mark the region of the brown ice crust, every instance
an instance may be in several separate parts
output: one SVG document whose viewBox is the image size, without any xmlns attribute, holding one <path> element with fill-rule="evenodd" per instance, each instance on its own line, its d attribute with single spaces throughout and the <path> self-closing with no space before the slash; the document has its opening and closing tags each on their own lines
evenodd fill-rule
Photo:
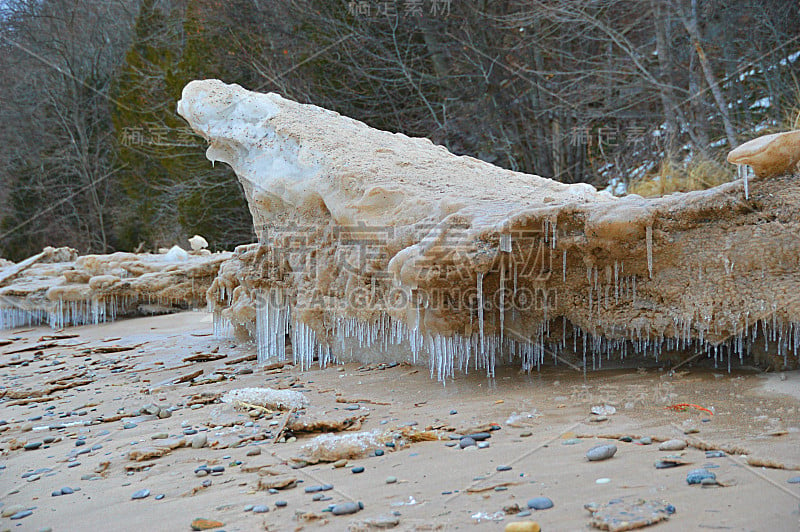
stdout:
<svg viewBox="0 0 800 532">
<path fill-rule="evenodd" d="M 260 360 L 290 356 L 307 367 L 312 361 L 388 359 L 430 363 L 431 374 L 444 379 L 456 369 L 483 368 L 491 375 L 496 363 L 519 359 L 526 370 L 562 355 L 588 367 L 599 367 L 605 358 L 701 349 L 714 359 L 746 355 L 764 345 L 787 365 L 796 364 L 798 350 L 800 229 L 800 188 L 796 175 L 785 174 L 752 180 L 747 200 L 740 180 L 708 190 L 647 199 L 634 195 L 618 198 L 586 184 L 566 185 L 541 177 L 503 169 L 471 157 L 456 156 L 431 141 L 377 130 L 334 112 L 212 80 L 188 83 L 177 110 L 209 143 L 207 158 L 231 165 L 244 188 L 260 244 L 240 247 L 222 267 L 207 296 L 218 322 L 257 337 Z"/>
<path fill-rule="evenodd" d="M 206 307 L 205 294 L 217 274 L 220 264 L 230 257 L 231 253 L 213 253 L 203 250 L 188 253 L 176 247 L 164 254 L 132 253 L 119 252 L 111 254 L 78 256 L 77 250 L 66 248 L 47 248 L 40 253 L 17 264 L 0 265 L 0 329 L 46 324 L 59 328 L 72 325 L 97 324 L 119 318 L 168 313 L 193 308 Z"/>
</svg>

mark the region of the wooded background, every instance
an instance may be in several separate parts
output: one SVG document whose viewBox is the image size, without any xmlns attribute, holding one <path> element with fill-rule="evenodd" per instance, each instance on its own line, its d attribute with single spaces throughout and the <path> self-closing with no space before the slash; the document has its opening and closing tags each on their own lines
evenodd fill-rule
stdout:
<svg viewBox="0 0 800 532">
<path fill-rule="evenodd" d="M 183 86 L 192 79 L 215 78 L 332 109 L 381 129 L 428 137 L 457 154 L 468 154 L 501 166 L 568 182 L 589 182 L 602 189 L 610 181 L 627 183 L 701 168 L 699 186 L 707 173 L 736 175 L 723 159 L 730 147 L 762 133 L 789 128 L 799 106 L 800 4 L 797 0 L 518 0 L 496 1 L 460 0 L 341 1 L 305 0 L 11 0 L 0 3 L 0 216 L 0 256 L 18 261 L 48 245 L 69 245 L 83 253 L 154 249 L 179 243 L 195 233 L 204 235 L 216 250 L 255 240 L 242 190 L 227 166 L 212 166 L 204 157 L 205 144 L 174 111 Z"/>
</svg>

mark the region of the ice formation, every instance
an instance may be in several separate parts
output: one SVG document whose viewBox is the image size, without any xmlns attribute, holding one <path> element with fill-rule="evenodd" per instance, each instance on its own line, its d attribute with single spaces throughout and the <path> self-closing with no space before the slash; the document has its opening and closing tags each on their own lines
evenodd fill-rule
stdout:
<svg viewBox="0 0 800 532">
<path fill-rule="evenodd" d="M 149 315 L 205 306 L 205 294 L 217 274 L 220 264 L 230 257 L 230 253 L 211 254 L 207 251 L 189 253 L 176 246 L 164 254 L 115 253 L 108 255 L 88 255 L 79 257 L 75 250 L 68 248 L 46 248 L 43 252 L 17 264 L 0 265 L 0 329 L 46 324 L 59 328 L 69 325 L 95 324 L 127 316 Z"/>
<path fill-rule="evenodd" d="M 306 407 L 309 403 L 308 399 L 302 393 L 291 390 L 280 390 L 269 388 L 243 388 L 229 391 L 221 397 L 222 402 L 231 404 L 242 403 L 258 406 L 274 410 L 298 410 Z"/>
<path fill-rule="evenodd" d="M 795 170 L 800 159 L 800 130 L 767 135 L 751 140 L 739 146 L 730 152 L 727 158 L 728 162 L 739 165 L 747 165 L 751 167 L 756 175 L 760 177 L 768 177 L 778 175 L 790 171 Z"/>
<path fill-rule="evenodd" d="M 231 165 L 243 185 L 260 243 L 237 248 L 232 259 L 224 264 L 207 295 L 220 330 L 228 326 L 256 337 L 260 361 L 291 356 L 303 366 L 335 360 L 403 360 L 429 364 L 431 375 L 443 380 L 458 370 L 480 369 L 492 376 L 496 363 L 517 360 L 527 370 L 549 361 L 566 360 L 590 369 L 631 354 L 684 357 L 696 350 L 726 365 L 733 356 L 769 356 L 783 364 L 796 365 L 800 343 L 799 263 L 800 257 L 800 186 L 796 176 L 786 174 L 752 180 L 744 202 L 741 182 L 732 182 L 709 190 L 648 199 L 632 194 L 619 199 L 585 184 L 564 185 L 549 179 L 502 169 L 470 157 L 456 156 L 427 140 L 381 131 L 328 110 L 287 100 L 276 94 L 259 94 L 212 79 L 187 84 L 177 110 L 209 143 L 207 158 Z"/>
</svg>

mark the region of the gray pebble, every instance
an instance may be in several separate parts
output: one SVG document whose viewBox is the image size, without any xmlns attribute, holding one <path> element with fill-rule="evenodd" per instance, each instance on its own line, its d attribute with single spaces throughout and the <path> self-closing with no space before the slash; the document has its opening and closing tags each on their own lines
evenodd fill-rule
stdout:
<svg viewBox="0 0 800 532">
<path fill-rule="evenodd" d="M 195 435 L 192 439 L 191 445 L 193 449 L 199 449 L 204 447 L 207 443 L 207 433 L 202 433 Z"/>
<path fill-rule="evenodd" d="M 143 499 L 149 496 L 151 492 L 147 489 L 143 489 L 137 491 L 132 494 L 131 499 L 134 500 L 139 499 Z"/>
<path fill-rule="evenodd" d="M 155 496 L 155 500 L 161 500 L 165 498 L 165 494 L 159 494 Z"/>
<path fill-rule="evenodd" d="M 199 469 L 195 471 L 195 475 L 198 477 L 203 477 L 208 475 L 209 473 L 210 472 L 206 469 Z"/>
<path fill-rule="evenodd" d="M 477 442 L 477 448 L 482 449 L 484 449 L 490 447 L 490 443 L 486 441 L 479 441 L 481 442 Z"/>
<path fill-rule="evenodd" d="M 313 501 L 320 501 L 326 498 L 326 495 L 323 493 L 315 493 L 312 498 Z"/>
<path fill-rule="evenodd" d="M 639 443 L 643 445 L 651 445 L 652 443 L 652 438 L 650 437 L 643 437 L 639 439 Z"/>
<path fill-rule="evenodd" d="M 394 476 L 390 476 L 385 479 L 385 483 L 388 484 L 392 484 L 397 483 L 398 479 Z"/>
<path fill-rule="evenodd" d="M 167 439 L 169 436 L 169 434 L 165 432 L 162 432 L 151 435 L 151 439 L 155 440 L 160 439 Z"/>
<path fill-rule="evenodd" d="M 34 513 L 30 510 L 24 510 L 13 514 L 10 517 L 11 520 L 16 520 L 24 518 L 29 516 L 33 514 Z"/>
<path fill-rule="evenodd" d="M 449 441 L 445 443 L 445 446 L 450 447 L 454 447 L 458 445 L 458 442 L 456 441 Z"/>
<path fill-rule="evenodd" d="M 496 467 L 496 471 L 500 472 L 503 471 L 508 471 L 512 470 L 512 466 L 504 465 L 500 465 Z"/>
<path fill-rule="evenodd" d="M 275 506 L 278 507 L 285 507 L 288 505 L 287 501 L 282 500 L 279 500 L 275 501 Z"/>
<path fill-rule="evenodd" d="M 599 461 L 608 459 L 614 456 L 617 451 L 616 445 L 612 444 L 602 444 L 593 447 L 586 452 L 586 458 L 590 461 Z"/>
<path fill-rule="evenodd" d="M 788 479 L 787 482 L 793 484 L 800 484 L 800 476 L 796 476 Z"/>
<path fill-rule="evenodd" d="M 338 504 L 332 506 L 331 512 L 335 515 L 344 515 L 356 513 L 365 507 L 362 502 L 346 502 Z"/>
<path fill-rule="evenodd" d="M 362 466 L 356 466 L 351 469 L 352 473 L 356 474 L 364 472 L 364 467 Z"/>
<path fill-rule="evenodd" d="M 252 509 L 254 508 L 254 505 L 250 504 L 251 505 L 246 505 L 244 508 L 244 512 L 248 512 L 253 510 Z"/>
<path fill-rule="evenodd" d="M 256 456 L 260 455 L 262 451 L 259 447 L 253 447 L 247 451 L 246 456 Z"/>
<path fill-rule="evenodd" d="M 527 506 L 532 509 L 541 510 L 552 508 L 554 505 L 551 499 L 544 497 L 536 497 L 527 501 Z"/>
<path fill-rule="evenodd" d="M 476 433 L 473 433 L 466 436 L 476 441 L 482 441 L 491 438 L 491 434 L 487 432 L 480 432 Z"/>
<path fill-rule="evenodd" d="M 137 427 L 137 424 L 132 422 L 128 422 L 123 425 L 123 429 L 132 429 Z"/>
<path fill-rule="evenodd" d="M 24 450 L 28 451 L 31 450 L 35 450 L 39 448 L 43 445 L 43 442 L 39 441 L 40 442 L 34 442 L 26 443 L 24 446 Z"/>
<path fill-rule="evenodd" d="M 75 490 L 74 490 L 70 487 L 64 487 L 62 488 L 61 488 L 60 492 L 62 495 L 66 495 L 73 494 Z"/>
<path fill-rule="evenodd" d="M 516 514 L 516 517 L 527 517 L 531 515 L 531 511 L 529 510 L 522 510 Z"/>
<path fill-rule="evenodd" d="M 681 439 L 672 439 L 663 442 L 659 444 L 658 449 L 664 451 L 675 451 L 684 450 L 687 446 L 686 441 Z"/>
<path fill-rule="evenodd" d="M 254 513 L 267 513 L 269 510 L 268 506 L 264 505 L 255 505 L 257 506 L 253 506 L 252 511 Z"/>
<path fill-rule="evenodd" d="M 477 442 L 473 439 L 469 437 L 464 437 L 459 440 L 459 447 L 463 449 L 471 446 L 475 446 Z"/>
<path fill-rule="evenodd" d="M 704 479 L 716 479 L 716 475 L 706 469 L 701 468 L 690 471 L 687 475 L 686 481 L 689 485 L 696 484 L 701 484 Z"/>
</svg>

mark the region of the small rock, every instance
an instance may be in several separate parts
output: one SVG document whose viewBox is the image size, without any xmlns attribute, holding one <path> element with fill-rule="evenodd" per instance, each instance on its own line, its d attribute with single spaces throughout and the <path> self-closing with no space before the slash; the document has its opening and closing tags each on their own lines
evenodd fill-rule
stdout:
<svg viewBox="0 0 800 532">
<path fill-rule="evenodd" d="M 265 513 L 269 512 L 269 507 L 265 505 L 255 505 L 257 506 L 253 506 L 252 511 L 254 513 Z"/>
<path fill-rule="evenodd" d="M 191 447 L 194 449 L 199 449 L 204 447 L 207 443 L 207 433 L 202 433 L 195 435 L 192 439 Z"/>
<path fill-rule="evenodd" d="M 520 437 L 524 437 L 523 438 L 532 436 L 532 432 L 528 431 L 527 431 L 520 433 Z"/>
<path fill-rule="evenodd" d="M 165 498 L 165 494 L 159 494 L 155 496 L 155 500 L 161 500 Z"/>
<path fill-rule="evenodd" d="M 224 523 L 217 521 L 207 519 L 203 518 L 196 518 L 191 522 L 191 526 L 192 530 L 198 531 L 207 530 L 223 527 Z"/>
<path fill-rule="evenodd" d="M 9 517 L 19 512 L 25 511 L 28 508 L 23 505 L 19 504 L 12 504 L 2 509 L 2 511 L 0 514 L 3 517 Z"/>
<path fill-rule="evenodd" d="M 313 501 L 317 501 L 328 500 L 328 499 L 324 493 L 315 493 L 312 498 Z"/>
<path fill-rule="evenodd" d="M 214 473 L 221 473 L 225 471 L 225 467 L 220 465 L 218 466 L 214 466 L 211 468 L 211 472 Z"/>
<path fill-rule="evenodd" d="M 160 439 L 167 439 L 169 436 L 169 434 L 165 432 L 162 432 L 151 435 L 151 439 L 155 440 Z"/>
<path fill-rule="evenodd" d="M 571 439 L 567 439 L 562 442 L 562 445 L 575 445 L 581 443 L 581 440 L 578 438 L 569 438 Z"/>
<path fill-rule="evenodd" d="M 123 425 L 123 429 L 132 429 L 137 427 L 137 424 L 132 422 L 128 422 Z"/>
<path fill-rule="evenodd" d="M 527 501 L 527 506 L 532 509 L 541 510 L 552 508 L 554 505 L 551 499 L 547 497 L 536 497 Z"/>
<path fill-rule="evenodd" d="M 788 479 L 787 482 L 793 484 L 800 484 L 800 476 L 796 476 Z"/>
<path fill-rule="evenodd" d="M 381 449 L 376 449 L 374 452 L 375 456 L 382 456 L 384 455 L 384 451 Z"/>
<path fill-rule="evenodd" d="M 43 442 L 39 441 L 38 442 L 34 442 L 26 443 L 24 446 L 24 450 L 28 451 L 33 450 L 35 450 L 39 448 L 43 445 Z"/>
<path fill-rule="evenodd" d="M 643 437 L 639 439 L 639 443 L 643 445 L 651 445 L 652 443 L 652 438 L 650 437 Z"/>
<path fill-rule="evenodd" d="M 64 487 L 62 489 L 61 487 L 60 493 L 63 495 L 67 495 L 72 494 L 76 491 L 73 488 L 69 487 Z"/>
<path fill-rule="evenodd" d="M 16 520 L 24 518 L 29 516 L 33 514 L 34 513 L 30 510 L 24 510 L 13 514 L 10 517 L 11 520 Z"/>
<path fill-rule="evenodd" d="M 487 441 L 481 441 L 477 442 L 477 448 L 480 449 L 484 449 L 490 447 L 490 443 Z"/>
<path fill-rule="evenodd" d="M 589 419 L 589 421 L 594 422 L 603 422 L 608 420 L 608 417 L 603 415 L 599 415 L 601 416 L 594 416 Z"/>
<path fill-rule="evenodd" d="M 288 502 L 284 500 L 279 500 L 275 501 L 275 506 L 278 507 L 286 507 L 288 504 Z"/>
<path fill-rule="evenodd" d="M 252 447 L 254 448 L 251 448 L 247 451 L 246 456 L 257 456 L 261 454 L 261 448 L 257 447 Z"/>
<path fill-rule="evenodd" d="M 474 433 L 466 435 L 466 437 L 470 438 L 477 442 L 478 441 L 482 441 L 491 438 L 491 434 L 487 432 L 477 432 L 479 433 Z"/>
<path fill-rule="evenodd" d="M 365 470 L 363 466 L 356 466 L 351 469 L 352 473 L 356 474 L 364 472 L 364 470 Z"/>
<path fill-rule="evenodd" d="M 335 515 L 343 515 L 352 514 L 356 513 L 364 508 L 363 502 L 346 502 L 344 503 L 336 504 L 332 506 L 331 512 Z"/>
<path fill-rule="evenodd" d="M 172 413 L 171 409 L 161 408 L 157 414 L 160 419 L 165 419 L 171 417 Z"/>
<path fill-rule="evenodd" d="M 716 479 L 716 475 L 706 469 L 701 468 L 690 471 L 687 475 L 686 481 L 690 485 L 697 484 L 701 484 L 704 479 Z"/>
<path fill-rule="evenodd" d="M 392 484 L 397 483 L 398 479 L 394 476 L 390 476 L 385 479 L 385 483 L 388 484 Z M 791 478 L 790 481 L 791 483 Z"/>
<path fill-rule="evenodd" d="M 658 449 L 662 451 L 677 451 L 684 450 L 687 446 L 686 441 L 681 439 L 670 439 L 659 444 Z"/>
<path fill-rule="evenodd" d="M 453 409 L 454 410 L 450 410 L 449 414 L 452 415 L 456 415 L 458 413 L 457 410 Z"/>
<path fill-rule="evenodd" d="M 362 522 L 366 528 L 377 529 L 390 529 L 398 526 L 400 522 L 399 518 L 396 516 L 390 516 L 382 515 L 375 517 L 366 519 Z M 361 531 L 361 528 L 357 529 Z"/>
<path fill-rule="evenodd" d="M 341 459 L 333 463 L 333 467 L 336 468 L 342 468 L 346 466 L 347 464 L 347 460 L 345 459 Z"/>
<path fill-rule="evenodd" d="M 703 478 L 700 483 L 703 487 L 713 486 L 717 486 L 718 484 L 717 480 L 714 478 Z"/>
<path fill-rule="evenodd" d="M 608 459 L 614 456 L 617 451 L 616 445 L 612 444 L 601 444 L 593 447 L 586 452 L 586 458 L 590 461 L 599 461 Z"/>
<path fill-rule="evenodd" d="M 210 473 L 208 469 L 199 469 L 195 470 L 195 475 L 198 477 L 202 477 L 206 476 Z"/>
<path fill-rule="evenodd" d="M 459 443 L 456 441 L 449 441 L 445 443 L 446 448 L 447 447 L 454 447 L 458 445 Z"/>
<path fill-rule="evenodd" d="M 137 491 L 132 494 L 131 498 L 132 500 L 143 499 L 149 496 L 151 492 L 147 489 L 143 489 Z"/>
<path fill-rule="evenodd" d="M 725 452 L 716 450 L 717 451 L 706 451 L 705 453 L 705 457 L 708 458 L 721 458 L 726 456 Z"/>
<path fill-rule="evenodd" d="M 464 437 L 459 440 L 459 447 L 462 449 L 476 445 L 476 441 L 472 438 L 468 437 Z"/>
<path fill-rule="evenodd" d="M 538 523 L 534 521 L 521 521 L 515 522 L 507 523 L 504 529 L 504 532 L 540 532 L 541 529 Z"/>
<path fill-rule="evenodd" d="M 496 467 L 496 471 L 500 472 L 503 471 L 508 471 L 512 470 L 512 466 L 504 465 L 500 465 Z"/>
<path fill-rule="evenodd" d="M 633 441 L 633 438 L 629 436 L 623 436 L 619 438 L 619 441 L 629 443 Z"/>
</svg>

